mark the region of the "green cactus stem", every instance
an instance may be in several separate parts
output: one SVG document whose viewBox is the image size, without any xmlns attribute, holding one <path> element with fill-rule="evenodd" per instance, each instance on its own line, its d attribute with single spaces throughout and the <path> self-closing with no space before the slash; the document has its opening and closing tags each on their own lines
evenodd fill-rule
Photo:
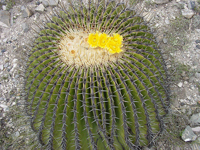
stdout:
<svg viewBox="0 0 200 150">
<path fill-rule="evenodd" d="M 151 32 L 141 17 L 123 3 L 117 3 L 111 0 L 107 2 L 103 1 L 99 1 L 95 3 L 90 1 L 86 6 L 81 0 L 76 4 L 69 3 L 68 8 L 63 5 L 59 10 L 55 10 L 53 15 L 47 19 L 47 23 L 41 30 L 36 39 L 27 63 L 26 76 L 27 78 L 25 86 L 26 92 L 27 111 L 31 119 L 31 126 L 37 135 L 42 149 L 68 150 L 79 149 L 86 150 L 91 149 L 98 150 L 105 150 L 110 149 L 114 150 L 139 149 L 143 146 L 151 146 L 156 135 L 164 130 L 164 126 L 163 117 L 167 114 L 169 103 L 169 97 L 168 78 L 164 61 Z M 111 54 L 105 49 L 99 47 L 93 48 L 88 45 L 88 37 L 90 33 L 105 33 L 111 37 L 115 32 L 124 38 L 121 46 L 122 52 Z"/>
</svg>

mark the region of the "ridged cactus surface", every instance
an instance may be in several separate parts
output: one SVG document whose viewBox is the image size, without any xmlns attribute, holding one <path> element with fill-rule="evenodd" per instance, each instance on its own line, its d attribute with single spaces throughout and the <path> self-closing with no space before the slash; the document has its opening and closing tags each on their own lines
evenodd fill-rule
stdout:
<svg viewBox="0 0 200 150">
<path fill-rule="evenodd" d="M 40 32 L 35 42 L 27 64 L 27 69 L 26 73 L 27 111 L 31 117 L 31 126 L 38 136 L 39 142 L 44 149 L 67 150 L 81 149 L 83 150 L 94 149 L 104 150 L 111 149 L 113 150 L 138 149 L 145 145 L 151 146 L 155 136 L 163 130 L 164 126 L 163 117 L 167 112 L 169 95 L 168 94 L 167 78 L 165 64 L 154 40 L 153 36 L 141 17 L 137 16 L 133 10 L 128 8 L 122 3 L 100 1 L 95 3 L 91 2 L 85 6 L 81 1 L 76 5 L 69 3 L 68 9 L 63 5 L 59 11 L 55 11 L 53 16 L 49 17 L 48 23 Z M 122 53 L 110 54 L 104 50 L 96 48 L 87 48 L 87 34 L 96 32 L 105 33 L 110 36 L 116 33 L 123 37 Z M 66 50 L 70 49 L 66 55 L 62 51 L 65 46 Z M 86 47 L 80 44 L 82 37 Z M 98 55 L 95 56 L 90 50 L 94 52 L 99 51 Z M 63 40 L 68 41 L 62 45 Z M 75 41 L 78 37 L 80 40 Z M 77 49 L 81 51 L 81 55 Z"/>
</svg>

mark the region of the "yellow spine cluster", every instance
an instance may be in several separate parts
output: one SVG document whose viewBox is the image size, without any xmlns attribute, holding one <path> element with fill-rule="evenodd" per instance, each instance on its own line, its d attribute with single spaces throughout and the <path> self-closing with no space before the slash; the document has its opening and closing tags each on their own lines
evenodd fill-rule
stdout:
<svg viewBox="0 0 200 150">
<path fill-rule="evenodd" d="M 90 46 L 94 48 L 99 47 L 107 49 L 109 53 L 115 54 L 113 53 L 118 53 L 122 52 L 121 46 L 122 48 L 123 44 L 122 46 L 123 37 L 122 36 L 116 33 L 113 34 L 113 36 L 109 36 L 105 33 L 99 33 L 98 31 L 95 33 L 90 33 L 88 38 L 88 42 Z"/>
</svg>

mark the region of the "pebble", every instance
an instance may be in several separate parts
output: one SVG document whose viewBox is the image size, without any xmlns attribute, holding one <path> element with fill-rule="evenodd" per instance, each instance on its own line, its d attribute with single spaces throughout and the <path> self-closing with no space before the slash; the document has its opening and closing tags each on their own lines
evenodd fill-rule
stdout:
<svg viewBox="0 0 200 150">
<path fill-rule="evenodd" d="M 36 5 L 40 5 L 40 1 L 36 1 Z"/>
<path fill-rule="evenodd" d="M 44 0 L 42 2 L 42 5 L 43 3 L 44 7 L 48 7 L 49 5 L 48 1 Z"/>
<path fill-rule="evenodd" d="M 1 51 L 2 53 L 6 52 L 6 49 L 2 49 Z"/>
<path fill-rule="evenodd" d="M 190 125 L 193 126 L 200 125 L 200 113 L 196 113 L 198 114 L 193 114 L 190 119 L 189 122 L 190 120 Z"/>
<path fill-rule="evenodd" d="M 192 10 L 194 10 L 196 6 L 195 5 L 195 1 L 188 1 L 188 8 Z"/>
<path fill-rule="evenodd" d="M 29 27 L 27 23 L 23 23 L 22 26 L 24 32 L 28 32 L 29 31 Z"/>
<path fill-rule="evenodd" d="M 178 87 L 182 87 L 183 83 L 181 81 L 179 84 L 178 82 Z"/>
<path fill-rule="evenodd" d="M 169 2 L 169 0 L 155 0 L 153 1 L 157 4 L 164 4 Z"/>
<path fill-rule="evenodd" d="M 168 18 L 166 18 L 165 21 L 166 24 L 170 24 L 170 22 Z"/>
<path fill-rule="evenodd" d="M 9 65 L 9 63 L 5 63 L 4 66 L 4 68 L 7 68 Z"/>
<path fill-rule="evenodd" d="M 200 79 L 200 73 L 198 72 L 196 72 L 195 75 L 196 78 Z"/>
<path fill-rule="evenodd" d="M 20 10 L 21 8 L 21 12 L 22 11 L 26 9 L 25 6 L 21 6 Z"/>
<path fill-rule="evenodd" d="M 19 137 L 20 133 L 17 131 L 16 133 L 15 131 L 15 135 L 14 133 L 15 137 Z"/>
<path fill-rule="evenodd" d="M 37 7 L 36 7 L 35 11 L 40 12 L 40 13 L 44 12 L 45 8 L 43 5 L 44 4 L 41 4 Z"/>
<path fill-rule="evenodd" d="M 193 132 L 200 132 L 200 127 L 194 127 L 196 128 L 192 128 Z"/>
<path fill-rule="evenodd" d="M 199 42 L 200 44 L 200 40 L 199 40 L 194 41 L 198 44 Z"/>
<path fill-rule="evenodd" d="M 163 38 L 163 43 L 167 44 L 168 40 L 165 38 Z"/>
<path fill-rule="evenodd" d="M 53 7 L 58 5 L 58 0 L 48 0 L 49 6 L 52 6 Z"/>
<path fill-rule="evenodd" d="M 200 45 L 196 45 L 196 48 L 199 49 L 200 49 Z"/>
<path fill-rule="evenodd" d="M 33 12 L 27 8 L 25 8 L 22 13 L 22 15 L 24 18 L 29 17 L 31 17 L 33 14 Z"/>
<path fill-rule="evenodd" d="M 183 132 L 181 138 L 186 142 L 191 141 L 195 141 L 197 137 L 192 130 L 193 129 L 189 126 L 187 126 Z"/>
<path fill-rule="evenodd" d="M 5 110 L 3 111 L 8 111 L 9 110 L 8 106 L 4 105 L 5 104 L 0 104 L 0 108 L 1 107 Z"/>
<path fill-rule="evenodd" d="M 194 13 L 194 11 L 189 9 L 184 9 L 182 10 L 181 11 L 182 15 L 187 18 L 189 19 L 193 17 Z"/>
<path fill-rule="evenodd" d="M 1 22 L 7 25 L 8 26 L 10 26 L 10 12 L 4 10 L 0 10 L 0 22 Z"/>
<path fill-rule="evenodd" d="M 0 70 L 3 70 L 3 64 L 0 65 Z"/>
<path fill-rule="evenodd" d="M 2 4 L 6 4 L 6 0 L 0 0 L 1 5 Z"/>
<path fill-rule="evenodd" d="M 6 5 L 2 5 L 2 9 L 5 10 L 6 10 Z"/>
</svg>

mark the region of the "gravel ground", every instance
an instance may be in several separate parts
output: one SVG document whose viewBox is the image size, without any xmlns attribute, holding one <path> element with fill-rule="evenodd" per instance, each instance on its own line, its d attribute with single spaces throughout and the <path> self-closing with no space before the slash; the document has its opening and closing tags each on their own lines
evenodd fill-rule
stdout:
<svg viewBox="0 0 200 150">
<path fill-rule="evenodd" d="M 138 10 L 140 14 L 149 25 L 150 26 L 163 53 L 171 76 L 171 89 L 172 93 L 170 114 L 166 117 L 166 131 L 160 136 L 152 149 L 193 149 L 195 150 L 200 149 L 200 120 L 198 123 L 198 116 L 196 119 L 194 115 L 200 116 L 200 0 L 170 0 L 147 0 L 138 4 Z M 52 8 L 45 3 L 52 0 L 26 0 L 22 2 L 22 0 L 0 0 L 0 44 L 0 128 L 0 149 L 23 149 L 28 147 L 29 139 L 35 138 L 33 134 L 31 134 L 28 122 L 25 115 L 23 106 L 24 98 L 23 88 L 24 82 L 24 73 L 27 57 L 30 50 L 30 46 L 36 34 L 33 29 L 37 30 L 37 26 L 33 23 L 38 22 L 43 23 L 46 14 L 51 14 Z M 188 135 L 184 135 L 188 125 L 192 131 Z M 187 137 L 185 140 L 184 136 L 191 136 L 191 140 L 187 143 Z M 192 140 L 195 136 L 197 137 Z"/>
</svg>

